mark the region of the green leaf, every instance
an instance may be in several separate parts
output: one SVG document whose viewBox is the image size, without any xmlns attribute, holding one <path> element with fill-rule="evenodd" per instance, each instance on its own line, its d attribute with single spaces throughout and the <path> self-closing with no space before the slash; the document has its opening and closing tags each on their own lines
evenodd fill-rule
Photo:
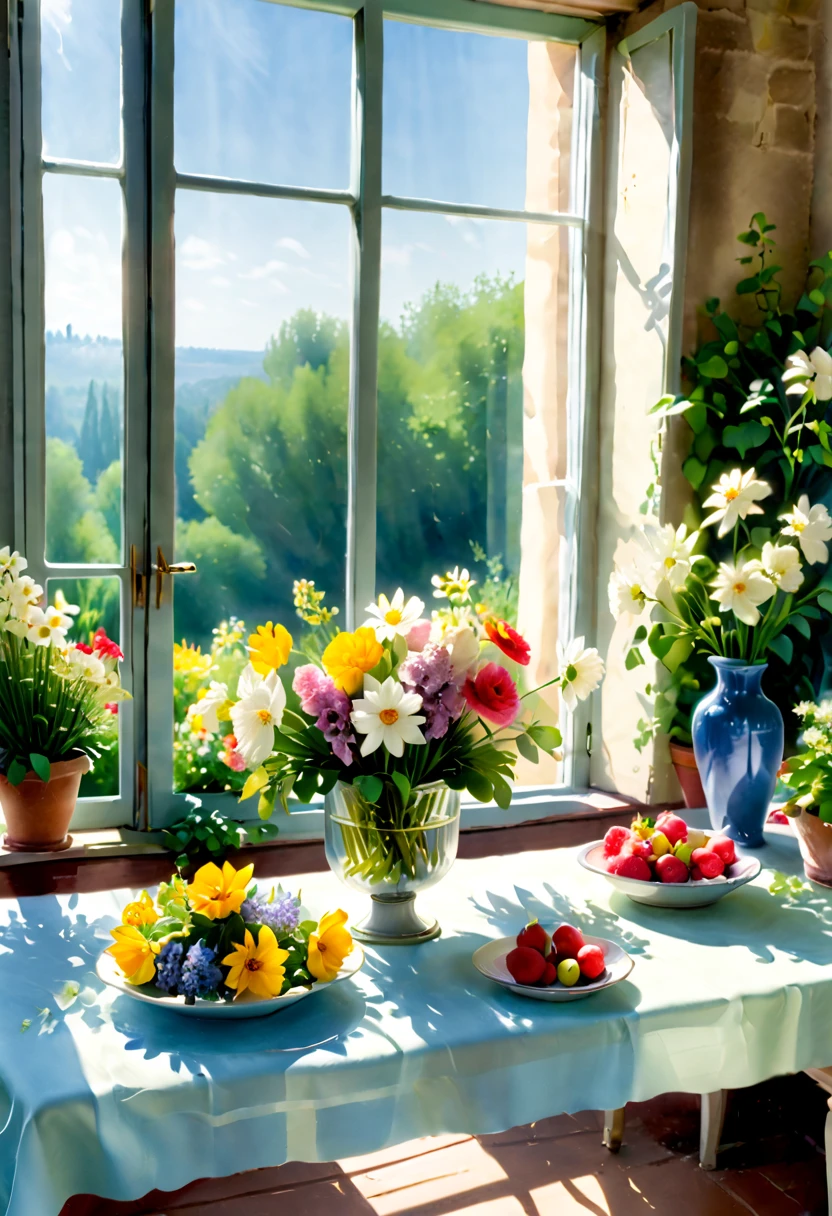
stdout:
<svg viewBox="0 0 832 1216">
<path fill-rule="evenodd" d="M 759 290 L 760 284 L 759 276 L 756 275 L 739 282 L 736 289 L 736 293 L 740 295 L 751 294 L 755 293 Z"/>
<path fill-rule="evenodd" d="M 376 804 L 383 791 L 383 782 L 378 776 L 364 774 L 359 776 L 355 779 L 354 784 L 358 789 L 365 801 L 371 804 Z"/>
<path fill-rule="evenodd" d="M 32 769 L 44 784 L 50 780 L 50 762 L 46 757 L 38 753 L 30 753 L 29 759 Z"/>
<path fill-rule="evenodd" d="M 11 785 L 16 786 L 20 784 L 28 771 L 25 765 L 16 758 L 10 763 L 7 773 L 7 779 Z"/>
<path fill-rule="evenodd" d="M 625 670 L 630 671 L 637 667 L 645 664 L 644 658 L 640 651 L 636 646 L 628 650 L 625 659 Z"/>
<path fill-rule="evenodd" d="M 495 774 L 491 778 L 494 794 L 494 799 L 499 807 L 504 810 L 510 807 L 512 799 L 512 790 L 508 783 L 500 776 Z"/>
<path fill-rule="evenodd" d="M 698 490 L 701 486 L 705 478 L 707 471 L 707 466 L 694 456 L 689 456 L 683 464 L 682 469 L 684 475 L 694 489 Z"/>
<path fill-rule="evenodd" d="M 535 764 L 539 763 L 538 749 L 524 731 L 515 738 L 515 742 L 518 752 L 528 761 Z"/>
<path fill-rule="evenodd" d="M 696 435 L 704 430 L 707 425 L 707 408 L 704 402 L 696 402 L 689 407 L 685 413 L 685 419 L 688 423 Z"/>
<path fill-rule="evenodd" d="M 694 642 L 691 637 L 677 637 L 661 661 L 671 673 L 675 673 L 678 667 L 687 661 L 694 649 Z"/>
<path fill-rule="evenodd" d="M 830 613 L 832 613 L 832 592 L 828 591 L 822 591 L 817 598 L 817 603 L 821 608 Z"/>
<path fill-rule="evenodd" d="M 301 774 L 294 784 L 293 791 L 294 796 L 303 804 L 308 804 L 315 796 L 318 792 L 318 773 L 316 769 L 310 768 L 306 768 Z"/>
<path fill-rule="evenodd" d="M 490 802 L 493 797 L 493 788 L 491 780 L 473 768 L 463 768 L 461 772 L 467 789 L 475 799 L 481 802 Z"/>
<path fill-rule="evenodd" d="M 722 356 L 718 355 L 713 355 L 702 363 L 697 365 L 699 373 L 712 379 L 721 379 L 726 377 L 728 373 L 728 365 Z"/>
<path fill-rule="evenodd" d="M 554 727 L 536 723 L 527 728 L 527 733 L 541 750 L 550 754 L 562 744 L 562 733 Z"/>
<path fill-rule="evenodd" d="M 633 636 L 633 643 L 638 644 L 646 640 L 648 632 L 646 626 L 642 624 L 636 630 Z"/>
<path fill-rule="evenodd" d="M 406 806 L 410 797 L 411 789 L 411 783 L 403 772 L 395 771 L 391 775 L 392 780 L 396 787 L 400 795 L 403 806 Z"/>
<path fill-rule="evenodd" d="M 272 823 L 252 823 L 246 823 L 246 834 L 250 842 L 254 844 L 259 844 L 276 838 L 279 833 L 279 829 L 277 825 Z"/>
<path fill-rule="evenodd" d="M 767 441 L 770 435 L 769 428 L 757 421 L 750 421 L 737 426 L 727 426 L 723 433 L 723 441 L 726 446 L 736 448 L 744 460 L 748 449 L 761 446 Z"/>
<path fill-rule="evenodd" d="M 809 292 L 809 299 L 815 304 L 822 307 L 825 303 L 825 297 L 823 292 L 816 288 Z"/>
<path fill-rule="evenodd" d="M 797 630 L 801 635 L 807 639 L 811 639 L 812 633 L 807 620 L 802 615 L 797 614 L 790 619 L 789 624 Z"/>
<path fill-rule="evenodd" d="M 771 640 L 768 648 L 775 654 L 783 660 L 787 665 L 791 663 L 793 654 L 793 644 L 791 639 L 782 633 Z"/>
<path fill-rule="evenodd" d="M 694 452 L 697 458 L 705 463 L 708 461 L 714 449 L 717 445 L 717 439 L 716 434 L 710 426 L 706 426 L 700 433 L 696 435 L 694 446 Z"/>
</svg>

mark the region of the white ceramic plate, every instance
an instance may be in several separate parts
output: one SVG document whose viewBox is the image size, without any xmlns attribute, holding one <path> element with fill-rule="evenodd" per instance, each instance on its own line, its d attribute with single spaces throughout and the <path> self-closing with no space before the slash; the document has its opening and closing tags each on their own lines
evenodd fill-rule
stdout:
<svg viewBox="0 0 832 1216">
<path fill-rule="evenodd" d="M 268 999 L 257 997 L 247 992 L 230 1002 L 222 1000 L 210 1001 L 197 998 L 193 1005 L 186 1004 L 184 996 L 170 996 L 151 984 L 136 987 L 127 983 L 111 955 L 102 952 L 96 964 L 96 973 L 105 984 L 139 1001 L 163 1007 L 180 1014 L 200 1017 L 233 1019 L 262 1017 L 278 1012 L 307 997 L 327 989 L 333 984 L 351 978 L 361 969 L 365 955 L 360 944 L 354 942 L 351 954 L 345 960 L 336 978 L 328 983 L 317 982 L 309 987 L 296 987 L 277 997 Z"/>
<path fill-rule="evenodd" d="M 511 976 L 505 964 L 506 955 L 516 946 L 516 937 L 506 937 L 487 943 L 476 950 L 472 957 L 475 966 L 483 976 L 520 995 L 541 1001 L 556 1002 L 574 1001 L 590 996 L 621 981 L 629 975 L 634 965 L 633 959 L 617 944 L 607 939 L 584 935 L 585 943 L 602 946 L 607 966 L 605 972 L 593 982 L 579 981 L 578 986 L 566 987 L 559 983 L 549 987 L 519 985 Z"/>
<path fill-rule="evenodd" d="M 636 880 L 607 873 L 602 841 L 596 841 L 586 846 L 578 856 L 578 861 L 585 869 L 601 875 L 615 888 L 636 902 L 659 907 L 686 908 L 700 907 L 712 904 L 756 878 L 763 866 L 758 857 L 741 856 L 720 878 L 674 883 Z"/>
</svg>

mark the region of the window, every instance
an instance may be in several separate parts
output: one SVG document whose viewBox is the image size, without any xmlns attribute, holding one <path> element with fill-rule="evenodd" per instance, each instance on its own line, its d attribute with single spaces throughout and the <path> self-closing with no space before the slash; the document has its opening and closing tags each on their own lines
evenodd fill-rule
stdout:
<svg viewBox="0 0 832 1216">
<path fill-rule="evenodd" d="M 405 588 L 429 600 L 431 574 L 466 565 L 508 614 L 521 613 L 543 680 L 553 674 L 557 633 L 590 632 L 595 578 L 581 552 L 592 525 L 594 477 L 587 477 L 597 321 L 588 284 L 597 265 L 597 91 L 604 36 L 593 22 L 465 0 L 156 0 L 149 15 L 137 0 L 82 0 L 60 6 L 41 0 L 39 23 L 26 6 L 15 47 L 22 128 L 17 152 L 23 215 L 14 371 L 25 507 L 18 541 L 36 572 L 81 606 L 85 628 L 105 622 L 126 651 L 125 682 L 134 695 L 115 723 L 114 762 L 93 772 L 75 823 L 159 826 L 182 815 L 189 792 L 244 817 L 233 796 L 243 783 L 221 741 L 202 738 L 186 711 L 207 679 L 233 681 L 244 660 L 244 633 L 266 619 L 293 622 L 302 646 L 321 647 L 322 630 L 294 616 L 304 579 L 313 581 L 336 625 L 359 625 L 376 589 Z M 587 780 L 586 719 L 575 716 L 562 767 L 521 768 L 518 818 L 562 803 Z M 317 831 L 315 810 L 291 817 L 288 833 Z"/>
</svg>

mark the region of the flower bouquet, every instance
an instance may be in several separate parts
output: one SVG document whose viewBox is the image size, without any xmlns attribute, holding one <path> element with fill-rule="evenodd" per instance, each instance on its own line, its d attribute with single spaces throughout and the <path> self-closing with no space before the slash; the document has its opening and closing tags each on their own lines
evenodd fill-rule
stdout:
<svg viewBox="0 0 832 1216">
<path fill-rule="evenodd" d="M 478 800 L 508 807 L 517 752 L 536 763 L 539 750 L 553 755 L 562 740 L 557 728 L 523 713 L 535 689 L 521 693 L 507 668 L 484 653 L 488 646 L 521 669 L 530 663 L 530 646 L 507 621 L 478 613 L 466 569 L 434 577 L 435 595 L 448 605 L 427 619 L 424 601 L 399 591 L 368 606 L 366 623 L 354 631 L 335 633 L 318 662 L 296 668 L 289 695 L 278 674 L 292 652 L 293 640 L 281 624 L 261 626 L 249 639 L 250 662 L 240 676 L 234 699 L 224 686 L 201 698 L 203 724 L 211 710 L 231 721 L 237 749 L 250 771 L 242 796 L 260 793 L 260 815 L 268 818 L 278 800 L 287 811 L 290 794 L 303 803 L 325 795 L 327 859 L 341 879 L 374 896 L 372 923 L 355 931 L 366 939 L 415 939 L 439 930 L 420 922 L 413 909 L 414 889 L 436 883 L 453 863 L 458 836 L 460 791 L 466 790 Z M 558 686 L 569 708 L 596 688 L 604 672 L 600 657 L 579 638 L 560 650 L 560 673 L 547 684 Z"/>
<path fill-rule="evenodd" d="M 189 885 L 179 875 L 160 885 L 155 901 L 146 891 L 123 909 L 122 923 L 110 931 L 115 942 L 106 950 L 129 987 L 143 990 L 149 1000 L 167 996 L 178 1009 L 203 1003 L 196 1011 L 211 1013 L 210 1004 L 267 1002 L 267 1008 L 246 1012 L 252 1016 L 269 1012 L 309 994 L 317 983 L 328 983 L 356 972 L 362 963 L 360 952 L 344 967 L 354 950 L 345 911 L 330 912 L 318 922 L 302 918 L 300 899 L 279 889 L 264 898 L 251 882 L 253 865 L 237 870 L 227 861 L 221 869 L 212 862 L 199 869 Z M 113 977 L 106 959 L 100 960 L 100 977 L 111 983 Z"/>
<path fill-rule="evenodd" d="M 723 474 L 704 503 L 713 510 L 702 523 L 703 529 L 718 525 L 718 536 L 732 538 L 732 558 L 717 564 L 696 552 L 700 533 L 647 521 L 639 533 L 635 547 L 615 569 L 608 588 L 613 615 L 652 618 L 652 630 L 645 621 L 638 624 L 626 665 L 630 668 L 644 661 L 637 647 L 646 640 L 652 652 L 672 670 L 696 651 L 706 654 L 718 672 L 718 688 L 696 706 L 693 722 L 694 748 L 715 829 L 749 845 L 762 844 L 762 830 L 783 753 L 783 722 L 779 711 L 762 693 L 760 684 L 769 651 L 785 656 L 792 653 L 788 630 L 807 636 L 832 608 L 832 593 L 821 584 L 802 594 L 804 562 L 825 565 L 829 559 L 828 543 L 832 538 L 832 521 L 824 504 L 811 504 L 805 496 L 780 516 L 781 530 L 772 540 L 754 535 L 748 519 L 763 512 L 759 505 L 773 490 L 751 470 L 735 469 Z"/>
<path fill-rule="evenodd" d="M 67 603 L 59 592 L 53 604 L 45 607 L 42 587 L 26 574 L 27 560 L 7 546 L 0 550 L 0 798 L 7 826 L 6 847 L 23 850 L 54 850 L 68 847 L 71 842 L 66 833 L 76 801 L 82 775 L 91 768 L 91 759 L 100 757 L 101 740 L 120 701 L 130 695 L 120 686 L 119 663 L 124 654 L 101 628 L 87 642 L 66 640 L 78 607 Z"/>
<path fill-rule="evenodd" d="M 789 799 L 780 809 L 793 823 L 799 842 L 807 878 L 832 886 L 832 698 L 817 702 L 801 702 L 793 708 L 801 723 L 801 750 L 786 760 L 780 773 L 780 779 L 789 791 Z"/>
</svg>

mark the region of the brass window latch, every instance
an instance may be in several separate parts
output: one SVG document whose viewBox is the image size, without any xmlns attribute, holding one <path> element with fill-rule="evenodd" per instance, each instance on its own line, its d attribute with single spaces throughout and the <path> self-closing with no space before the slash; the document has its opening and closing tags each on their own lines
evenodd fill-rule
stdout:
<svg viewBox="0 0 832 1216">
<path fill-rule="evenodd" d="M 186 574 L 197 573 L 197 567 L 193 562 L 168 563 L 160 546 L 157 546 L 157 559 L 153 568 L 156 575 L 156 608 L 160 609 L 163 598 L 164 579 L 165 575 Z"/>
</svg>

